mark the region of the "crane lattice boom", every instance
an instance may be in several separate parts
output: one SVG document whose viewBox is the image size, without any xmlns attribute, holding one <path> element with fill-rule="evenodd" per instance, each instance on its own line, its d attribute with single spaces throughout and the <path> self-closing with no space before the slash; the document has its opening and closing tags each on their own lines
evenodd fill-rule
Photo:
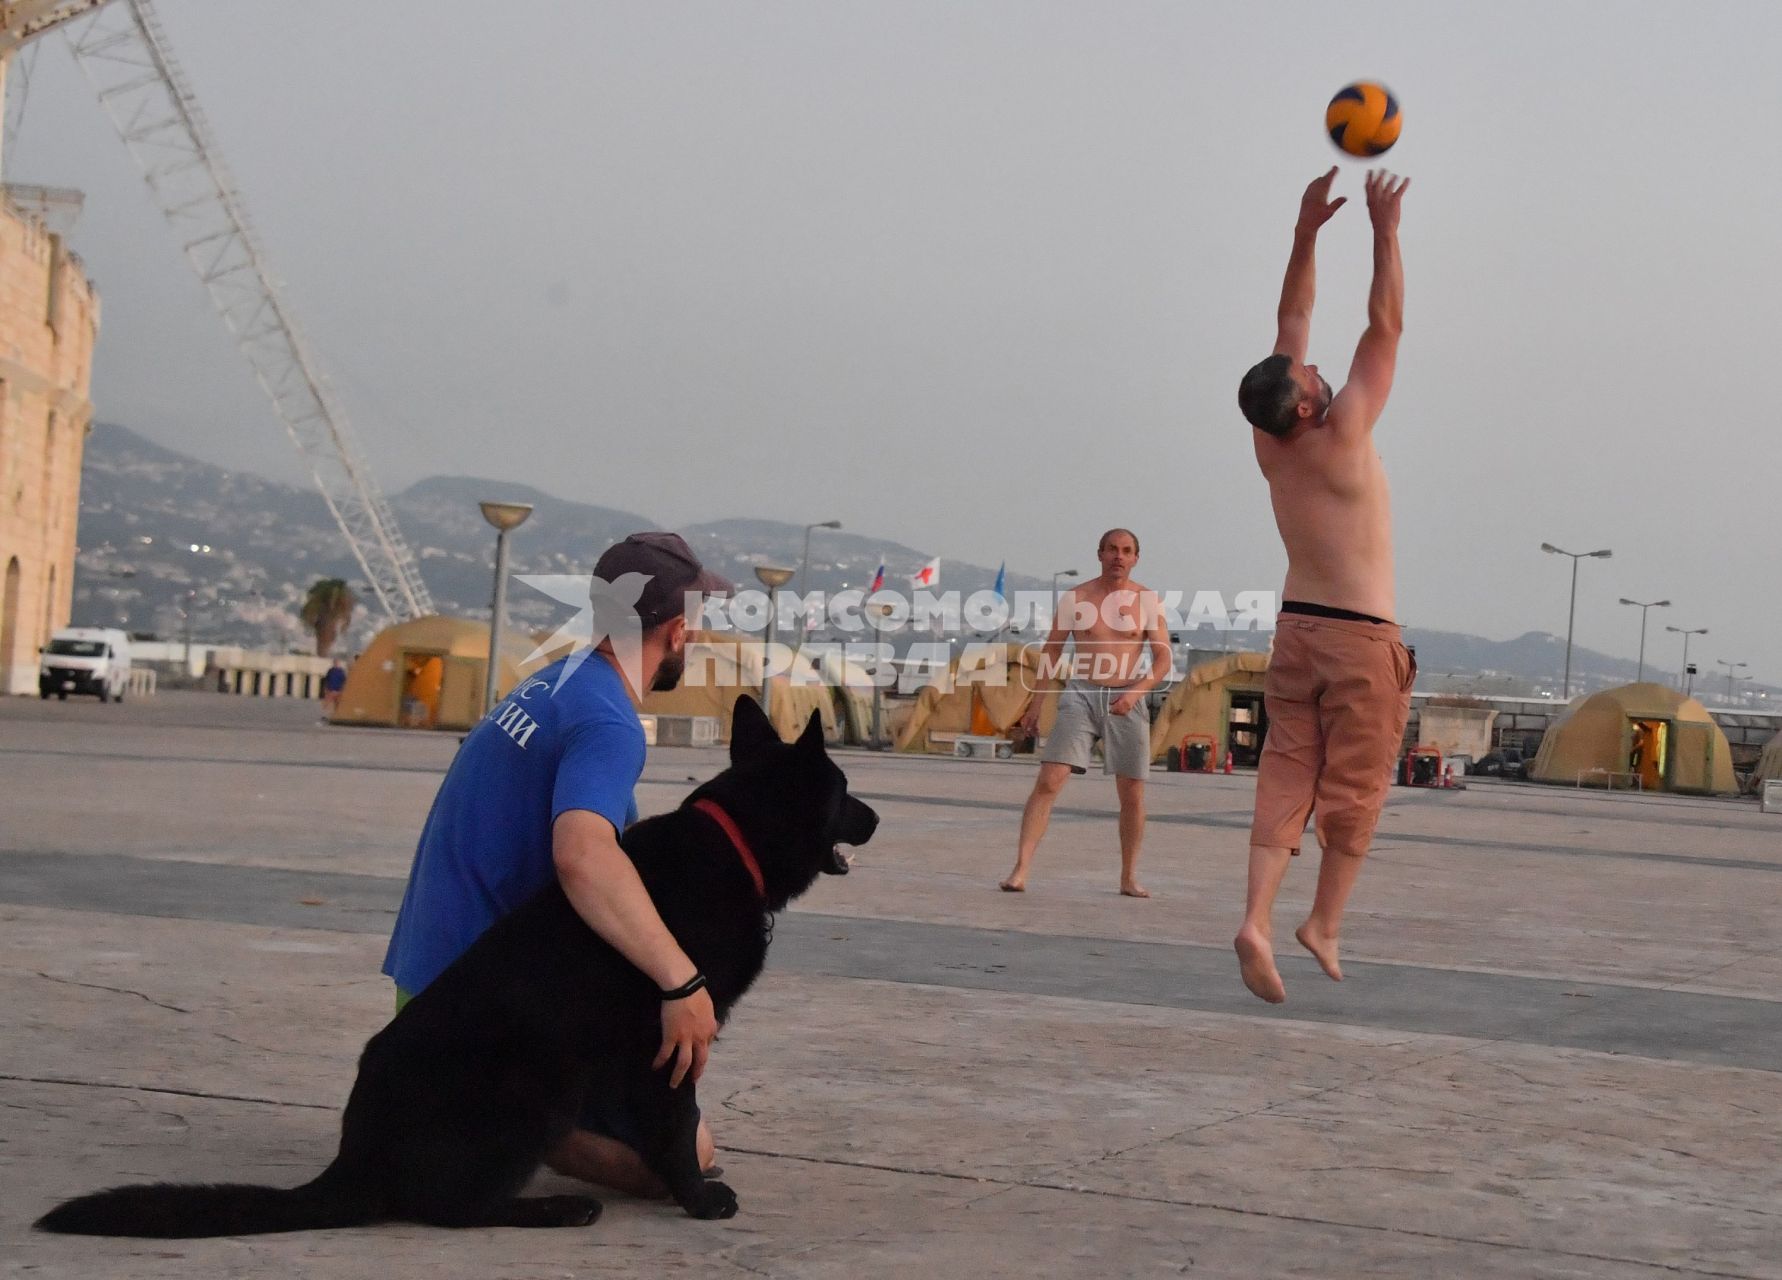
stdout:
<svg viewBox="0 0 1782 1280">
<path fill-rule="evenodd" d="M 354 439 L 345 416 L 301 336 L 263 257 L 241 200 L 229 178 L 209 126 L 171 52 L 150 0 L 117 0 L 63 30 L 73 53 L 141 169 L 157 203 L 181 237 L 184 251 L 302 455 L 385 614 L 398 621 L 431 613 L 434 607 L 414 559 Z"/>
</svg>

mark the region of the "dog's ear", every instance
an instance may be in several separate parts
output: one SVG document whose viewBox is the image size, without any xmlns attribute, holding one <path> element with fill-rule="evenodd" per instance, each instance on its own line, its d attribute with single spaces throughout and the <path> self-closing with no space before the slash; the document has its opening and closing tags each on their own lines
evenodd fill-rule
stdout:
<svg viewBox="0 0 1782 1280">
<path fill-rule="evenodd" d="M 759 753 L 769 745 L 778 743 L 778 736 L 766 714 L 753 696 L 746 693 L 739 695 L 734 706 L 731 730 L 730 756 L 733 764 Z"/>
<path fill-rule="evenodd" d="M 797 741 L 796 746 L 803 751 L 822 753 L 824 746 L 824 734 L 820 710 L 813 710 L 805 728 Z"/>
</svg>

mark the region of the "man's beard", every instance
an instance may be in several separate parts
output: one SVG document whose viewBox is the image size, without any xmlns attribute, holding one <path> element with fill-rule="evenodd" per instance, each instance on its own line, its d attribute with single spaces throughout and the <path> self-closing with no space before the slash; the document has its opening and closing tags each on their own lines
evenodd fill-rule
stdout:
<svg viewBox="0 0 1782 1280">
<path fill-rule="evenodd" d="M 665 655 L 657 669 L 650 687 L 651 692 L 668 692 L 677 687 L 684 673 L 685 663 L 685 650 Z"/>
<path fill-rule="evenodd" d="M 1330 384 L 1320 374 L 1319 379 L 1321 387 L 1321 401 L 1319 411 L 1321 416 L 1329 409 L 1334 397 Z"/>
</svg>

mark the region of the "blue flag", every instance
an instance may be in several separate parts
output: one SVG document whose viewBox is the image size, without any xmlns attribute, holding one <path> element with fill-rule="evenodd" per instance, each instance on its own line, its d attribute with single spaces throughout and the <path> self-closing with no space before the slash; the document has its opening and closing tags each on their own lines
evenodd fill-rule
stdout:
<svg viewBox="0 0 1782 1280">
<path fill-rule="evenodd" d="M 1005 575 L 1006 569 L 1006 561 L 999 568 L 995 581 L 993 589 L 998 598 L 1007 604 Z"/>
</svg>

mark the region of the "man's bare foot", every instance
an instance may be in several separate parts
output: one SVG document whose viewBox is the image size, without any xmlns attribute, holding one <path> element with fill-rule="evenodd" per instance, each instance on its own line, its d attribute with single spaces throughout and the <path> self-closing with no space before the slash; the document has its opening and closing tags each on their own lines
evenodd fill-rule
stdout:
<svg viewBox="0 0 1782 1280">
<path fill-rule="evenodd" d="M 1326 936 L 1315 929 L 1310 919 L 1295 931 L 1296 938 L 1316 959 L 1325 973 L 1332 979 L 1341 982 L 1343 977 L 1338 959 L 1338 941 L 1335 935 Z"/>
<path fill-rule="evenodd" d="M 999 884 L 1000 889 L 1005 892 L 1014 893 L 1025 892 L 1025 876 L 1012 874 Z"/>
<path fill-rule="evenodd" d="M 1151 896 L 1149 891 L 1135 881 L 1126 881 L 1120 885 L 1120 893 L 1124 896 L 1136 898 L 1147 898 Z"/>
<path fill-rule="evenodd" d="M 1235 938 L 1234 947 L 1240 961 L 1241 976 L 1246 987 L 1251 993 L 1270 1003 L 1283 1003 L 1286 997 L 1283 983 L 1276 968 L 1269 939 L 1253 926 L 1246 924 Z"/>
</svg>

